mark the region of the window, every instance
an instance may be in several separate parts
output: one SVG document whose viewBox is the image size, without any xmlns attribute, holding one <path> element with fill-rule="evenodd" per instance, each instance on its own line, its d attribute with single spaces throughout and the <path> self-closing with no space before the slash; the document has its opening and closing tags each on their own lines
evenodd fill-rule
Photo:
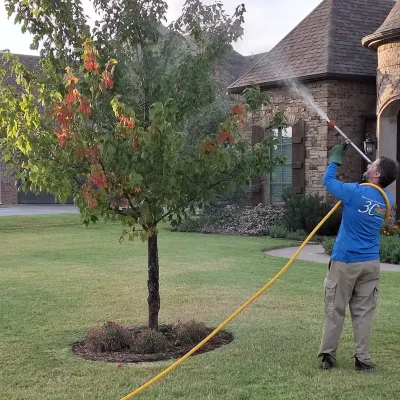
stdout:
<svg viewBox="0 0 400 400">
<path fill-rule="evenodd" d="M 282 128 L 270 130 L 270 134 L 272 134 L 278 139 L 278 143 L 271 150 L 271 156 L 274 157 L 282 155 L 286 157 L 286 162 L 284 166 L 276 168 L 275 171 L 270 174 L 270 198 L 272 204 L 282 202 L 283 200 L 283 194 L 286 189 L 292 185 L 292 127 L 282 127 Z"/>
</svg>

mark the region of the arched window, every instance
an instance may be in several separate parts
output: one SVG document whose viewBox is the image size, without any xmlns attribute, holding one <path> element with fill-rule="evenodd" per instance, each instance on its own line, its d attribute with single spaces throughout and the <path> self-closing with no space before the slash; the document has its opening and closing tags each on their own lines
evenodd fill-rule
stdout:
<svg viewBox="0 0 400 400">
<path fill-rule="evenodd" d="M 271 150 L 271 156 L 274 157 L 282 155 L 286 157 L 286 161 L 284 167 L 277 167 L 270 175 L 270 200 L 272 204 L 283 202 L 283 194 L 288 187 L 291 187 L 292 183 L 292 127 L 288 126 L 277 129 L 270 129 L 268 134 L 273 135 L 277 138 L 278 142 Z"/>
</svg>

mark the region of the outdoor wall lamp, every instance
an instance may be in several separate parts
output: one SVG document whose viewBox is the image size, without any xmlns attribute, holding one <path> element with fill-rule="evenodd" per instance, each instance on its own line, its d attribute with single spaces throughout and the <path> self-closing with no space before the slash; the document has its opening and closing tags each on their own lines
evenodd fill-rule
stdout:
<svg viewBox="0 0 400 400">
<path fill-rule="evenodd" d="M 371 155 L 375 153 L 377 143 L 375 138 L 367 138 L 364 142 L 364 150 L 366 155 Z"/>
</svg>

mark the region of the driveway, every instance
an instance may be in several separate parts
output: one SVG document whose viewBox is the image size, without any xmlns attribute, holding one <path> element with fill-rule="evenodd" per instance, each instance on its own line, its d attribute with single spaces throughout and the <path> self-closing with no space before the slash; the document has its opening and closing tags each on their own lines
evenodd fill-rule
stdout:
<svg viewBox="0 0 400 400">
<path fill-rule="evenodd" d="M 73 205 L 57 205 L 26 205 L 4 206 L 0 206 L 0 216 L 24 216 L 35 215 L 58 214 L 67 214 L 78 213 L 77 207 Z"/>
</svg>

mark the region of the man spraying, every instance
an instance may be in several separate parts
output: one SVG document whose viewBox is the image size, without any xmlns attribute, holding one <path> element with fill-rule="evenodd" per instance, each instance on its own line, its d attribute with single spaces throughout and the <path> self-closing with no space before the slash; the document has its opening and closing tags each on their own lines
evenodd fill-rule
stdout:
<svg viewBox="0 0 400 400">
<path fill-rule="evenodd" d="M 342 164 L 345 146 L 341 144 L 334 147 L 330 153 L 329 164 L 324 177 L 324 185 L 332 194 L 343 202 L 343 212 L 342 221 L 332 254 L 328 273 L 324 282 L 325 300 L 325 320 L 321 345 L 318 355 L 323 369 L 330 369 L 335 365 L 337 347 L 343 327 L 346 308 L 349 304 L 355 339 L 354 353 L 355 365 L 356 370 L 370 370 L 375 368 L 369 352 L 373 315 L 378 300 L 380 269 L 380 233 L 384 222 L 386 211 L 386 203 L 381 193 L 375 188 L 368 186 L 362 186 L 356 183 L 344 183 L 336 179 L 337 166 Z M 381 157 L 369 165 L 364 177 L 365 181 L 379 186 L 385 189 L 398 178 L 398 163 L 386 157 Z M 389 192 L 385 191 L 392 206 L 393 198 Z"/>
</svg>

